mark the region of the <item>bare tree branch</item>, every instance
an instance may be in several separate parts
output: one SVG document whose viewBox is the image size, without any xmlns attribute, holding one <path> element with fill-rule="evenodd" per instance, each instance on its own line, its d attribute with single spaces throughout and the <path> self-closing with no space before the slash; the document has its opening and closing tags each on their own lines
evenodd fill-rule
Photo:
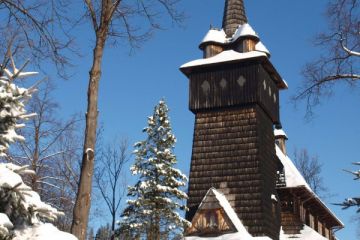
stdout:
<svg viewBox="0 0 360 240">
<path fill-rule="evenodd" d="M 343 50 L 348 53 L 348 54 L 353 56 L 360 57 L 360 52 L 354 51 L 351 50 L 346 47 L 344 43 L 344 39 L 342 37 L 340 41 L 340 42 Z"/>
<path fill-rule="evenodd" d="M 65 217 L 60 219 L 56 224 L 63 230 L 69 230 L 71 220 L 71 214 L 77 188 L 78 175 L 75 163 L 70 164 L 67 162 L 78 156 L 75 145 L 78 141 L 71 142 L 76 128 L 75 125 L 79 123 L 78 118 L 72 118 L 66 124 L 54 117 L 57 113 L 58 104 L 52 100 L 51 95 L 53 88 L 52 84 L 48 80 L 40 85 L 39 91 L 34 95 L 28 105 L 32 112 L 36 112 L 37 116 L 32 119 L 27 127 L 20 131 L 25 137 L 25 141 L 15 145 L 11 152 L 13 160 L 18 162 L 22 165 L 28 165 L 36 174 L 24 179 L 41 197 L 44 201 L 60 209 L 66 209 Z"/>
<path fill-rule="evenodd" d="M 90 14 L 94 30 L 95 31 L 99 30 L 98 29 L 98 26 L 95 10 L 93 5 L 91 1 L 92 0 L 84 0 L 86 5 L 88 9 L 89 14 Z"/>
<path fill-rule="evenodd" d="M 118 144 L 114 145 L 107 145 L 103 151 L 99 159 L 100 160 L 99 165 L 94 174 L 95 186 L 100 192 L 101 195 L 107 206 L 111 216 L 111 229 L 114 233 L 115 229 L 115 223 L 121 201 L 126 191 L 126 187 L 121 183 L 126 180 L 122 175 L 124 166 L 130 160 L 127 153 L 128 149 L 128 143 L 126 139 L 122 139 Z"/>
<path fill-rule="evenodd" d="M 313 112 L 313 108 L 319 104 L 323 98 L 331 96 L 335 89 L 337 84 L 341 83 L 345 83 L 352 88 L 358 86 L 360 63 L 360 0 L 331 0 L 327 8 L 327 13 L 329 25 L 329 30 L 318 35 L 315 40 L 316 45 L 324 50 L 322 55 L 318 60 L 311 62 L 304 67 L 303 72 L 304 80 L 292 100 L 296 103 L 305 99 L 307 108 L 307 116 L 312 116 Z"/>
<path fill-rule="evenodd" d="M 36 63 L 40 68 L 40 62 L 51 60 L 56 67 L 60 76 L 66 77 L 66 73 L 65 68 L 70 65 L 69 59 L 67 53 L 74 53 L 78 52 L 73 47 L 73 38 L 69 33 L 71 19 L 65 16 L 68 8 L 68 0 L 55 1 L 35 0 L 28 1 L 20 0 L 2 0 L 0 3 L 1 18 L 0 16 L 0 31 L 4 36 L 0 42 L 0 44 L 6 44 L 6 41 L 10 41 L 22 51 L 25 51 L 27 56 L 33 56 L 32 63 Z M 67 24 L 69 27 L 65 27 Z"/>
<path fill-rule="evenodd" d="M 321 174 L 322 169 L 322 165 L 319 162 L 318 157 L 310 157 L 308 152 L 306 149 L 302 149 L 299 151 L 295 150 L 294 155 L 294 162 L 296 166 L 310 187 L 317 195 L 321 195 L 327 192 L 327 188 L 324 185 L 323 180 Z"/>
</svg>

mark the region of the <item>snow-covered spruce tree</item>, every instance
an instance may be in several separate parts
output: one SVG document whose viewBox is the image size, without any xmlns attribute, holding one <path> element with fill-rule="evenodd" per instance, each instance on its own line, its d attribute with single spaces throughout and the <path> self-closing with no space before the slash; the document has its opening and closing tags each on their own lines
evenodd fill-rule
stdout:
<svg viewBox="0 0 360 240">
<path fill-rule="evenodd" d="M 44 223 L 44 221 L 54 221 L 61 213 L 54 208 L 40 200 L 40 196 L 22 181 L 21 175 L 34 173 L 26 168 L 28 167 L 22 167 L 9 163 L 0 163 L 0 240 L 46 240 L 50 239 L 55 240 L 76 240 L 76 238 L 71 234 L 59 231 L 55 226 L 50 223 Z"/>
<path fill-rule="evenodd" d="M 168 115 L 168 107 L 162 99 L 155 108 L 153 115 L 148 118 L 148 126 L 144 128 L 143 132 L 147 134 L 146 140 L 139 142 L 135 144 L 135 163 L 130 169 L 133 175 L 138 175 L 139 178 L 136 184 L 128 188 L 128 195 L 133 199 L 127 200 L 128 205 L 122 214 L 123 220 L 119 231 L 121 235 L 131 239 L 142 239 L 155 240 L 170 239 L 182 233 L 185 226 L 189 226 L 191 224 L 179 215 L 178 210 L 186 210 L 186 206 L 181 203 L 187 196 L 180 188 L 186 185 L 187 180 L 186 176 L 173 166 L 178 162 L 173 152 L 176 139 L 172 132 Z M 128 228 L 128 232 L 120 231 Z"/>
<path fill-rule="evenodd" d="M 28 119 L 31 115 L 26 114 L 25 103 L 31 96 L 33 88 L 28 89 L 19 87 L 13 83 L 12 75 L 8 74 L 9 77 L 3 74 L 10 72 L 6 69 L 0 68 L 0 157 L 5 157 L 7 151 L 10 144 L 18 140 L 25 140 L 22 136 L 16 133 L 16 130 L 24 126 L 23 124 L 19 124 L 19 122 Z"/>
<path fill-rule="evenodd" d="M 27 166 L 22 167 L 9 163 L 0 163 L 0 240 L 45 240 L 49 239 L 56 240 L 76 240 L 76 238 L 70 234 L 62 232 L 49 223 L 43 223 L 43 221 L 54 221 L 61 213 L 47 204 L 43 203 L 40 199 L 39 195 L 23 182 L 21 175 L 32 174 L 32 171 L 27 170 Z M 37 74 L 34 72 L 22 72 L 26 64 L 21 67 L 20 70 L 16 68 L 12 58 L 10 55 L 13 71 L 12 72 L 0 65 L 0 159 L 7 156 L 6 154 L 10 144 L 18 140 L 25 139 L 15 131 L 25 124 L 18 124 L 32 115 L 26 113 L 25 104 L 26 100 L 31 97 L 34 88 L 27 89 L 18 87 L 14 82 L 15 78 L 23 78 Z"/>
</svg>

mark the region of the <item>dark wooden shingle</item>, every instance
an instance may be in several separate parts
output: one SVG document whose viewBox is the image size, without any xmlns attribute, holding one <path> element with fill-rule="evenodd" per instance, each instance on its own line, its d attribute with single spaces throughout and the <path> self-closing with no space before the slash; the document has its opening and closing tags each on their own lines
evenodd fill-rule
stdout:
<svg viewBox="0 0 360 240">
<path fill-rule="evenodd" d="M 222 25 L 225 32 L 228 37 L 230 37 L 234 34 L 237 27 L 241 24 L 247 23 L 247 18 L 245 13 L 245 9 L 243 0 L 226 0 L 225 5 L 223 20 L 223 24 Z"/>
</svg>

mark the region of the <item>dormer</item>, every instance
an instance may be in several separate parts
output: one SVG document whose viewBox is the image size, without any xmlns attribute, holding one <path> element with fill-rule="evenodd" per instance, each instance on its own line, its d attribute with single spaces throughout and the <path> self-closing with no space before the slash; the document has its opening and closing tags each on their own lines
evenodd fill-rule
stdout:
<svg viewBox="0 0 360 240">
<path fill-rule="evenodd" d="M 211 27 L 208 33 L 206 34 L 199 47 L 203 52 L 203 58 L 207 58 L 212 57 L 220 53 L 224 50 L 224 46 L 226 43 L 226 35 L 223 29 L 219 29 L 213 28 Z"/>
<path fill-rule="evenodd" d="M 260 42 L 260 38 L 259 37 L 253 29 L 248 23 L 243 23 L 245 24 L 239 25 L 231 39 L 231 42 L 232 48 L 238 52 L 242 53 L 254 51 L 256 50 L 255 45 Z"/>
</svg>

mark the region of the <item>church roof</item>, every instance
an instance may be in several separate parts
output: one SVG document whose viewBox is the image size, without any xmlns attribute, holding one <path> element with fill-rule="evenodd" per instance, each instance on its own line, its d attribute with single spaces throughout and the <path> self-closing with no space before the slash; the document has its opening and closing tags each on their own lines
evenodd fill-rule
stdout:
<svg viewBox="0 0 360 240">
<path fill-rule="evenodd" d="M 304 178 L 294 164 L 290 158 L 282 152 L 280 148 L 275 144 L 276 152 L 277 157 L 278 157 L 282 164 L 283 164 L 285 173 L 286 187 L 290 187 L 288 188 L 295 187 L 303 186 L 305 187 L 310 191 L 312 192 L 312 190 Z"/>
<path fill-rule="evenodd" d="M 228 233 L 218 236 L 187 236 L 182 239 L 185 240 L 203 240 L 207 239 L 212 240 L 252 240 L 250 239 L 259 240 L 270 240 L 270 237 L 254 237 L 250 235 L 233 209 L 230 204 L 225 195 L 216 189 L 211 187 L 203 199 L 199 207 L 198 211 L 205 210 L 211 206 L 210 208 L 217 207 L 221 207 L 229 218 L 231 222 L 235 227 L 237 231 L 236 232 Z M 285 234 L 281 229 L 280 234 L 280 240 L 288 240 L 292 239 L 307 240 L 309 239 L 314 240 L 328 240 L 324 236 L 320 235 L 317 231 L 304 224 L 302 229 L 299 234 Z"/>
<path fill-rule="evenodd" d="M 284 137 L 287 139 L 288 139 L 286 134 L 285 132 L 282 128 L 280 129 L 276 129 L 275 127 L 274 132 L 275 138 Z"/>
<path fill-rule="evenodd" d="M 266 47 L 260 40 L 255 46 L 255 50 L 257 51 L 266 53 L 268 56 L 269 58 L 271 54 L 270 52 Z"/>
<path fill-rule="evenodd" d="M 229 37 L 225 33 L 224 29 L 220 29 L 212 28 L 209 30 L 201 42 L 199 48 L 202 49 L 205 43 L 216 43 L 222 45 L 231 44 L 236 41 L 240 38 L 249 37 L 255 38 L 259 40 L 260 39 L 258 35 L 251 26 L 250 24 L 246 23 L 237 26 L 235 31 L 234 34 Z M 266 50 L 267 53 L 270 54 L 269 52 L 266 48 L 262 43 L 259 44 L 263 46 L 259 46 L 262 50 Z"/>
<path fill-rule="evenodd" d="M 226 0 L 225 5 L 223 18 L 222 29 L 210 29 L 204 38 L 200 45 L 201 50 L 205 43 L 216 43 L 224 45 L 232 43 L 236 41 L 240 38 L 248 37 L 253 38 L 259 40 L 259 36 L 257 34 L 250 25 L 247 20 L 244 4 L 243 0 Z"/>
<path fill-rule="evenodd" d="M 251 237 L 253 236 L 248 237 L 243 234 L 239 232 L 235 233 L 226 234 L 216 237 L 198 237 L 200 236 L 185 237 L 184 240 L 223 240 L 253 240 L 251 239 L 258 240 L 272 240 L 268 237 Z M 316 240 L 318 239 L 313 239 Z"/>
<path fill-rule="evenodd" d="M 243 0 L 226 0 L 225 4 L 223 20 L 222 26 L 227 36 L 230 37 L 234 34 L 238 26 L 247 23 L 247 19 Z"/>
<path fill-rule="evenodd" d="M 327 240 L 329 239 L 319 234 L 318 232 L 306 225 L 304 225 L 303 228 L 304 229 L 300 231 L 300 234 L 285 234 L 281 229 L 280 236 L 280 240 L 320 240 Z"/>
<path fill-rule="evenodd" d="M 214 237 L 214 236 L 210 237 L 206 236 L 188 236 L 183 239 L 186 240 L 198 240 L 202 239 L 221 240 L 249 240 L 253 239 L 258 240 L 272 240 L 268 237 L 253 237 L 250 235 L 232 207 L 224 194 L 214 188 L 210 188 L 203 199 L 196 213 L 206 210 L 210 210 L 214 208 L 221 208 L 229 219 L 231 223 L 235 229 L 235 231 L 231 233 L 227 233 L 219 236 Z M 195 213 L 192 224 L 197 224 L 193 222 L 197 220 Z"/>
<path fill-rule="evenodd" d="M 200 45 L 200 49 L 203 43 L 215 43 L 222 44 L 220 45 L 226 44 L 227 40 L 226 35 L 223 29 L 217 29 L 214 28 L 210 29 L 203 39 Z"/>
<path fill-rule="evenodd" d="M 237 52 L 233 50 L 226 50 L 212 57 L 201 59 L 194 60 L 184 64 L 180 67 L 181 70 L 185 70 L 185 69 L 199 66 L 203 66 L 214 65 L 214 64 L 230 62 L 252 59 L 264 57 L 266 58 L 267 56 L 266 54 L 262 52 L 254 51 L 243 53 Z"/>
<path fill-rule="evenodd" d="M 282 152 L 280 148 L 275 144 L 276 154 L 279 159 L 284 167 L 286 187 L 279 188 L 279 190 L 284 189 L 292 189 L 292 192 L 300 196 L 306 196 L 307 200 L 313 202 L 314 206 L 316 207 L 318 212 L 322 212 L 320 214 L 329 216 L 328 220 L 330 221 L 332 225 L 341 228 L 345 226 L 326 205 L 313 191 L 299 171 L 294 164 L 290 158 Z"/>
<path fill-rule="evenodd" d="M 242 53 L 232 50 L 226 50 L 212 57 L 207 58 L 203 58 L 191 61 L 182 65 L 180 69 L 183 73 L 187 75 L 191 73 L 193 69 L 198 68 L 216 65 L 226 63 L 242 62 L 242 61 L 255 59 L 259 60 L 274 80 L 277 85 L 280 89 L 287 89 L 288 87 L 286 82 L 282 78 L 270 61 L 267 54 L 263 51 L 257 50 L 258 51 L 253 51 Z"/>
<path fill-rule="evenodd" d="M 245 37 L 251 37 L 259 39 L 259 37 L 250 24 L 246 23 L 243 24 L 238 26 L 235 32 L 232 36 L 232 41 L 236 41 L 238 38 Z"/>
</svg>

